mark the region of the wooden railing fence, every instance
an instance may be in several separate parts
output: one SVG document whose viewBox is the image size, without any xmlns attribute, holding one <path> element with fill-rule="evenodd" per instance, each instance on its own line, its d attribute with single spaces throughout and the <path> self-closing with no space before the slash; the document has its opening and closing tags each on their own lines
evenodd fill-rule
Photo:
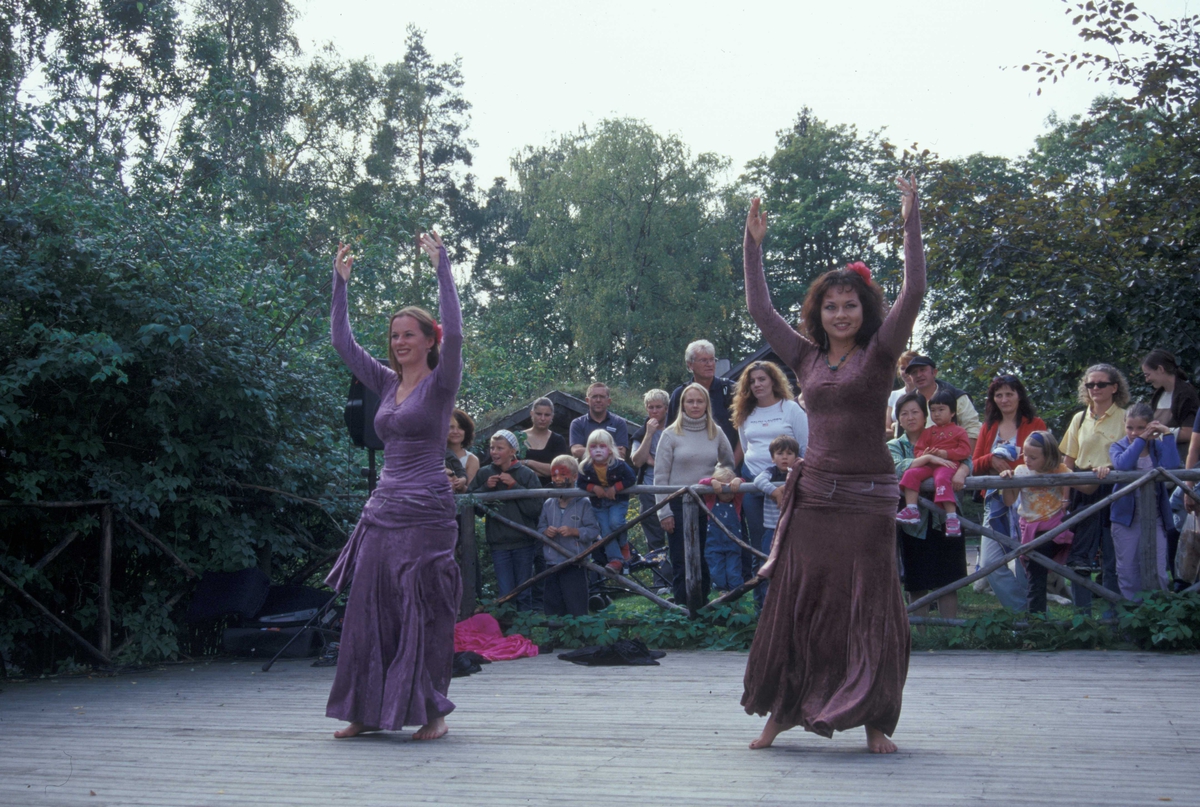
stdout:
<svg viewBox="0 0 1200 807">
<path fill-rule="evenodd" d="M 565 563 L 579 565 L 669 611 L 697 615 L 704 609 L 736 600 L 763 582 L 756 576 L 719 598 L 708 602 L 701 580 L 700 530 L 704 528 L 703 516 L 712 518 L 702 500 L 712 487 L 696 485 L 678 488 L 666 486 L 636 486 L 627 490 L 628 494 L 669 494 L 666 500 L 574 555 L 535 530 L 490 511 L 487 515 L 570 557 Z M 1200 480 L 1200 469 L 1178 471 L 1156 468 L 1147 471 L 1111 472 L 1102 482 L 1091 472 L 1011 479 L 992 476 L 967 477 L 964 490 L 974 490 L 1121 483 L 1124 487 L 1072 516 L 1028 544 L 1020 545 L 1015 539 L 966 519 L 961 519 L 965 532 L 989 536 L 1009 551 L 1002 558 L 907 605 L 910 613 L 948 593 L 972 584 L 1014 559 L 1024 556 L 1112 603 L 1122 600 L 1120 595 L 1033 550 L 1122 497 L 1137 495 L 1141 532 L 1140 551 L 1143 590 L 1157 590 L 1158 547 L 1155 538 L 1155 483 L 1162 481 L 1181 487 L 1187 496 L 1200 504 L 1200 495 L 1183 484 Z M 682 499 L 682 522 L 677 528 L 683 529 L 687 607 L 662 598 L 633 579 L 591 561 L 590 554 L 677 499 Z M 101 546 L 98 562 L 98 606 L 97 645 L 81 635 L 0 569 L 0 583 L 14 590 L 20 597 L 99 662 L 110 666 L 129 641 L 113 650 L 112 639 L 111 587 L 114 517 L 118 517 L 183 571 L 190 580 L 200 576 L 166 544 L 108 500 L 28 502 L 0 501 L 0 507 L 30 507 L 51 510 L 96 507 L 100 512 Z M 523 489 L 458 495 L 461 568 L 466 583 L 459 613 L 465 616 L 476 611 L 474 584 L 478 559 L 473 508 L 494 502 L 523 498 L 573 497 L 590 495 L 581 490 Z M 40 571 L 68 548 L 80 533 L 72 531 L 51 548 L 32 568 Z M 498 601 L 507 602 L 527 587 L 557 571 L 557 565 L 528 580 Z M 716 521 L 712 522 L 733 541 L 759 558 L 767 557 Z M 337 556 L 335 552 L 328 552 L 305 568 L 312 573 Z M 931 624 L 958 624 L 956 620 L 911 617 L 913 621 Z M 321 502 L 276 491 L 270 491 L 319 507 Z M 189 588 L 181 588 L 166 602 L 169 607 L 177 603 Z M 924 497 L 919 503 L 927 510 L 938 506 Z M 1200 591 L 1200 582 L 1186 590 Z"/>
</svg>

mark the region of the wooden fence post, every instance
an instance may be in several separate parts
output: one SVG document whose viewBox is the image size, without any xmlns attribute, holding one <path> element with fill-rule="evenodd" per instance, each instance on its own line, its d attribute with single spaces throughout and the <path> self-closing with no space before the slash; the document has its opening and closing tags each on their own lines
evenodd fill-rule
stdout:
<svg viewBox="0 0 1200 807">
<path fill-rule="evenodd" d="M 1141 569 L 1140 590 L 1149 591 L 1161 589 L 1160 582 L 1157 575 L 1158 563 L 1158 548 L 1157 535 L 1158 513 L 1157 492 L 1158 482 L 1143 486 L 1138 492 L 1137 506 L 1139 518 L 1140 532 L 1138 549 Z"/>
<path fill-rule="evenodd" d="M 476 583 L 478 558 L 476 541 L 474 507 L 460 507 L 458 512 L 460 568 L 462 580 L 462 594 L 459 614 L 461 620 L 473 615 L 476 607 Z"/>
<path fill-rule="evenodd" d="M 113 532 L 113 517 L 111 505 L 104 505 L 101 510 L 101 526 L 102 534 L 101 547 L 98 614 L 99 638 L 99 649 L 104 656 L 110 656 L 112 635 L 111 630 L 111 579 Z"/>
<path fill-rule="evenodd" d="M 703 560 L 700 539 L 700 520 L 698 506 L 694 499 L 689 496 L 682 499 L 682 524 L 684 544 L 687 606 L 693 614 L 705 605 L 707 592 L 703 590 L 702 567 Z"/>
</svg>

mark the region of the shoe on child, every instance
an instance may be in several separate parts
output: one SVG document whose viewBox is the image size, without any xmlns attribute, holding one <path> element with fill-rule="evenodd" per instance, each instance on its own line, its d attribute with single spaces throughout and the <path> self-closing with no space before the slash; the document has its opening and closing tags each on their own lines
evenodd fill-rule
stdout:
<svg viewBox="0 0 1200 807">
<path fill-rule="evenodd" d="M 899 523 L 909 525 L 916 525 L 920 523 L 921 519 L 920 512 L 917 506 L 913 505 L 908 505 L 898 512 L 895 519 Z"/>
<path fill-rule="evenodd" d="M 962 533 L 959 516 L 955 513 L 951 513 L 946 515 L 945 536 L 954 538 L 961 537 Z"/>
</svg>

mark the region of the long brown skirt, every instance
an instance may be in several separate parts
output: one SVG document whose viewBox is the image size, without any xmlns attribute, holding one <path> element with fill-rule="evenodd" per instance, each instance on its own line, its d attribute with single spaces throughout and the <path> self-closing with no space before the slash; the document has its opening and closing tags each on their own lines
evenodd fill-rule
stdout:
<svg viewBox="0 0 1200 807">
<path fill-rule="evenodd" d="M 899 718 L 910 649 L 909 626 L 896 568 L 894 516 L 872 513 L 854 513 L 842 508 L 800 506 L 793 510 L 746 666 L 742 704 L 748 714 L 771 715 L 784 726 L 798 725 L 823 736 L 865 725 L 892 735 Z"/>
</svg>

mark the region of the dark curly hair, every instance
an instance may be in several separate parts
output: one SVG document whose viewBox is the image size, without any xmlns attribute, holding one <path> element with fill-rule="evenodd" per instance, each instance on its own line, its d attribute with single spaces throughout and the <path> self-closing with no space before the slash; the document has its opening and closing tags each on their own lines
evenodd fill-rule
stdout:
<svg viewBox="0 0 1200 807">
<path fill-rule="evenodd" d="M 821 307 L 828 293 L 836 289 L 851 289 L 856 293 L 863 308 L 863 322 L 854 340 L 861 348 L 865 346 L 883 323 L 886 310 L 882 289 L 872 280 L 868 281 L 856 271 L 845 267 L 827 272 L 816 279 L 810 286 L 801 309 L 801 329 L 822 350 L 828 349 L 829 341 L 821 320 Z"/>
</svg>

